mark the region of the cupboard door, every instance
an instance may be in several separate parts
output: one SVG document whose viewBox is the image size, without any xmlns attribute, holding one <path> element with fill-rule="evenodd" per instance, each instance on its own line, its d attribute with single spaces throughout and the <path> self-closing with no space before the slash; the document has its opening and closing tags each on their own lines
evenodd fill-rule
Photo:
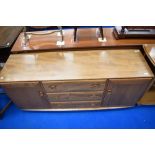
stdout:
<svg viewBox="0 0 155 155">
<path fill-rule="evenodd" d="M 2 86 L 5 90 L 8 95 L 15 104 L 19 107 L 23 109 L 39 109 L 50 108 L 50 104 L 48 102 L 40 85 L 39 82 L 23 82 L 21 83 L 13 83 L 3 84 Z"/>
<path fill-rule="evenodd" d="M 145 91 L 149 85 L 151 81 L 151 78 L 137 78 L 135 79 L 111 79 L 109 80 L 106 92 L 102 102 L 103 106 L 108 106 L 112 107 L 119 106 L 132 106 L 136 104 L 138 100 L 142 97 Z"/>
</svg>

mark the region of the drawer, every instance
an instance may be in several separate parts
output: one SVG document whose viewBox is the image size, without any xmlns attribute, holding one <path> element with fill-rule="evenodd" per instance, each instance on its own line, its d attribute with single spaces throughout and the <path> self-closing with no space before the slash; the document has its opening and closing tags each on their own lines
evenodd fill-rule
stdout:
<svg viewBox="0 0 155 155">
<path fill-rule="evenodd" d="M 100 90 L 100 91 L 102 90 L 103 91 L 105 87 L 106 80 L 94 80 L 84 81 L 80 80 L 82 81 L 70 82 L 66 81 L 56 82 L 52 82 L 48 81 L 50 82 L 45 81 L 47 82 L 42 82 L 46 92 L 50 93 L 55 92 L 68 92 L 89 91 L 95 91 Z"/>
<path fill-rule="evenodd" d="M 74 92 L 58 93 L 53 93 L 47 94 L 48 98 L 50 102 L 58 102 L 73 101 L 83 101 L 94 100 L 92 101 L 96 100 L 100 100 L 102 99 L 103 91 L 99 91 L 95 92 Z"/>
<path fill-rule="evenodd" d="M 78 107 L 80 111 L 81 108 L 97 108 L 101 107 L 101 101 L 70 101 L 68 102 L 55 102 L 51 103 L 51 107 L 54 109 L 68 109 L 66 108 L 71 109 L 77 109 L 78 111 Z"/>
</svg>

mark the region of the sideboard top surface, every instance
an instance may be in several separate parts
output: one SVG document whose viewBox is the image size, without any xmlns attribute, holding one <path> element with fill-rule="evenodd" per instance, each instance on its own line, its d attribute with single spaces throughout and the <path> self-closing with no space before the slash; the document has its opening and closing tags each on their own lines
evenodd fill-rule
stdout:
<svg viewBox="0 0 155 155">
<path fill-rule="evenodd" d="M 0 77 L 0 82 L 31 81 L 54 80 L 83 80 L 90 79 L 94 80 L 98 79 L 115 78 L 126 78 L 149 77 L 153 77 L 153 74 L 147 63 L 144 58 L 140 50 L 126 49 L 120 50 L 103 50 L 81 51 L 54 52 L 46 52 L 30 54 L 19 54 L 11 55 L 5 65 L 1 72 Z"/>
</svg>

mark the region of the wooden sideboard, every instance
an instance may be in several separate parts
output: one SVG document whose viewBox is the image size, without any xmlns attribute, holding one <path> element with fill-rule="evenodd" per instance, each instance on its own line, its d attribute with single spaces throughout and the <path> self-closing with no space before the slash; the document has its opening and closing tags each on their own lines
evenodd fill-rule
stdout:
<svg viewBox="0 0 155 155">
<path fill-rule="evenodd" d="M 154 76 L 149 66 L 145 60 L 140 50 L 136 49 L 117 49 L 113 50 L 95 50 L 51 52 L 42 51 L 41 53 L 17 54 L 11 55 L 2 70 L 0 76 L 0 84 L 5 90 L 14 103 L 19 107 L 26 110 L 88 110 L 93 109 L 116 108 L 134 106 L 140 98 L 141 98 L 152 82 Z"/>
</svg>

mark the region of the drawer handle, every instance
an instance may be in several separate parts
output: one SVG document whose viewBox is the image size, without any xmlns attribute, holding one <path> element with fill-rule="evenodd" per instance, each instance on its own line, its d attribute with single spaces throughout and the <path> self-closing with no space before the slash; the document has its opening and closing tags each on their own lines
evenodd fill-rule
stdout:
<svg viewBox="0 0 155 155">
<path fill-rule="evenodd" d="M 53 85 L 49 86 L 49 88 L 54 89 L 56 89 L 56 85 Z"/>
<path fill-rule="evenodd" d="M 94 98 L 99 97 L 101 97 L 99 95 L 95 94 L 91 96 Z"/>
<path fill-rule="evenodd" d="M 91 87 L 95 88 L 100 86 L 100 84 L 92 84 Z"/>
</svg>

